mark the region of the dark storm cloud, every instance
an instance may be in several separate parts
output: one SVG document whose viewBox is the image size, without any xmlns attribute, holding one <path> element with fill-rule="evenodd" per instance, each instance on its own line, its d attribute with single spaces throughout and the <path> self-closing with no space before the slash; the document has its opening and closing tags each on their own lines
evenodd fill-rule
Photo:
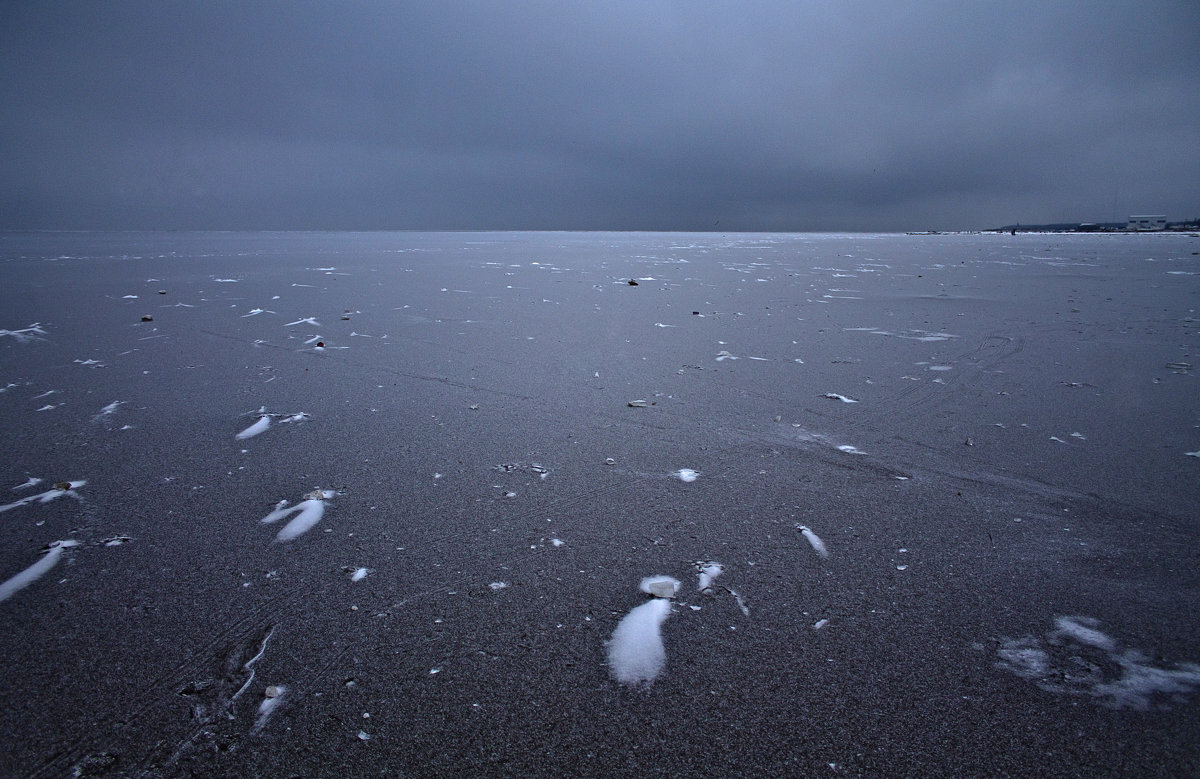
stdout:
<svg viewBox="0 0 1200 779">
<path fill-rule="evenodd" d="M 0 227 L 488 228 L 869 229 L 984 227 L 1012 221 L 1104 220 L 1143 210 L 1190 218 L 1200 212 L 1200 7 L 1193 2 L 1021 3 L 598 2 L 594 3 L 177 3 L 128 1 L 107 3 L 11 2 L 0 6 Z"/>
</svg>

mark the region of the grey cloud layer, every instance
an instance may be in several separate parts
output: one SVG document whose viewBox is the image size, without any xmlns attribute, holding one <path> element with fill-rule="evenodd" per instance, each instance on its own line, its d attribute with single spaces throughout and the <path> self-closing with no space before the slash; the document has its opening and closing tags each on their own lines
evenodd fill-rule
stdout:
<svg viewBox="0 0 1200 779">
<path fill-rule="evenodd" d="M 0 8 L 0 139 L 6 154 L 0 174 L 0 227 L 459 228 L 870 229 L 981 227 L 1017 220 L 1104 219 L 1146 209 L 1182 218 L 1200 210 L 1200 7 L 1193 3 L 682 3 L 130 3 L 8 3 Z"/>
</svg>

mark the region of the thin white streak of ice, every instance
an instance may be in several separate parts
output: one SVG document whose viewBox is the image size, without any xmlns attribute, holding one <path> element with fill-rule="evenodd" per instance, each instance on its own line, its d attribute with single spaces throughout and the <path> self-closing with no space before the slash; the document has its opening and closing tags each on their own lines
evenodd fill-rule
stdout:
<svg viewBox="0 0 1200 779">
<path fill-rule="evenodd" d="M 53 542 L 49 551 L 38 561 L 0 584 L 0 602 L 5 601 L 14 594 L 28 586 L 41 577 L 54 567 L 60 559 L 63 549 L 68 547 L 77 546 L 80 542 L 70 539 Z"/>
<path fill-rule="evenodd" d="M 231 697 L 231 701 L 237 700 L 245 691 L 250 685 L 255 677 L 255 672 L 252 666 L 262 657 L 265 652 L 269 638 L 273 635 L 274 627 L 272 627 L 264 637 L 258 653 L 251 658 L 243 665 L 243 669 L 250 671 L 250 675 L 239 690 Z"/>
<path fill-rule="evenodd" d="M 670 601 L 656 598 L 633 609 L 620 621 L 607 645 L 607 653 L 610 672 L 617 681 L 623 684 L 649 683 L 659 676 L 666 664 L 666 655 L 661 633 L 661 624 L 670 616 L 671 608 Z"/>
</svg>

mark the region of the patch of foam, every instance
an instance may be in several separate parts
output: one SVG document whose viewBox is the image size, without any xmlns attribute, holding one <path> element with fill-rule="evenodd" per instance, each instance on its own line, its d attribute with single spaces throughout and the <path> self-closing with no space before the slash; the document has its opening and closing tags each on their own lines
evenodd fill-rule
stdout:
<svg viewBox="0 0 1200 779">
<path fill-rule="evenodd" d="M 620 683 L 630 685 L 649 684 L 661 674 L 666 665 L 666 654 L 660 628 L 671 613 L 670 600 L 656 598 L 631 610 L 618 624 L 607 644 L 607 655 L 610 673 Z"/>
<path fill-rule="evenodd" d="M 43 479 L 34 477 L 29 477 L 25 483 L 9 488 L 13 491 L 16 491 L 35 486 L 43 481 Z"/>
<path fill-rule="evenodd" d="M 38 561 L 0 584 L 0 602 L 4 601 L 17 592 L 27 587 L 48 572 L 57 564 L 63 553 L 63 549 L 79 545 L 78 541 L 67 539 L 50 543 L 49 551 Z"/>
<path fill-rule="evenodd" d="M 696 481 L 699 475 L 697 471 L 687 468 L 682 468 L 674 472 L 674 475 L 681 481 L 689 483 Z"/>
<path fill-rule="evenodd" d="M 797 528 L 809 543 L 817 554 L 823 558 L 828 558 L 830 554 L 822 539 L 815 534 L 811 529 L 803 525 L 797 525 Z"/>
</svg>

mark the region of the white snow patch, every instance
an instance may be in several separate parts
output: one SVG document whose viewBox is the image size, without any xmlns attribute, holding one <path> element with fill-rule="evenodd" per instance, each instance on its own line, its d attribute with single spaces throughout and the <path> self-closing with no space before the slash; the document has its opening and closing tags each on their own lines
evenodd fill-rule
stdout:
<svg viewBox="0 0 1200 779">
<path fill-rule="evenodd" d="M 1195 692 L 1200 686 L 1200 663 L 1178 663 L 1172 669 L 1152 666 L 1144 652 L 1136 649 L 1121 649 L 1116 640 L 1099 630 L 1099 622 L 1091 617 L 1055 617 L 1055 629 L 1047 633 L 1044 641 L 1035 636 L 1004 640 L 998 650 L 997 667 L 1035 682 L 1041 689 L 1058 694 L 1087 695 L 1097 698 L 1101 705 L 1111 708 L 1149 709 L 1158 695 L 1169 696 L 1171 702 L 1180 703 L 1183 695 Z M 1095 652 L 1103 653 L 1108 663 L 1098 663 L 1093 660 Z"/>
<path fill-rule="evenodd" d="M 818 555 L 823 558 L 828 558 L 830 553 L 822 540 L 809 527 L 802 525 L 797 525 L 797 528 L 807 540 Z"/>
<path fill-rule="evenodd" d="M 87 484 L 87 480 L 76 480 L 68 482 L 61 482 L 52 489 L 38 494 L 27 496 L 10 504 L 0 505 L 0 513 L 34 502 L 44 504 L 63 496 L 69 496 L 79 500 L 83 499 L 74 490 Z"/>
<path fill-rule="evenodd" d="M 337 494 L 331 490 L 317 490 L 306 495 L 306 499 L 293 506 L 286 506 L 283 500 L 275 510 L 259 521 L 263 523 L 273 523 L 294 512 L 298 513 L 277 533 L 276 542 L 288 542 L 307 532 L 322 519 L 325 509 L 325 501 Z"/>
<path fill-rule="evenodd" d="M 79 545 L 78 541 L 69 539 L 51 542 L 49 551 L 37 562 L 0 584 L 0 602 L 5 601 L 14 594 L 28 586 L 41 577 L 54 567 L 60 559 L 63 549 Z"/>
<path fill-rule="evenodd" d="M 1116 642 L 1111 638 L 1094 627 L 1099 621 L 1090 618 L 1072 617 L 1056 617 L 1055 622 L 1057 630 L 1051 634 L 1051 638 L 1068 637 L 1080 643 L 1110 652 L 1116 648 Z"/>
<path fill-rule="evenodd" d="M 666 655 L 661 633 L 661 625 L 670 615 L 671 605 L 669 600 L 657 598 L 632 609 L 619 623 L 606 647 L 610 672 L 619 683 L 632 685 L 650 683 L 659 676 L 666 664 Z"/>
<path fill-rule="evenodd" d="M 21 343 L 25 343 L 34 340 L 41 340 L 36 337 L 48 334 L 41 328 L 40 323 L 35 323 L 26 328 L 15 330 L 0 329 L 0 337 L 7 336 L 11 337 Z"/>
<path fill-rule="evenodd" d="M 270 418 L 265 415 L 259 418 L 255 423 L 236 434 L 235 438 L 238 440 L 244 440 L 258 435 L 267 430 L 270 425 Z"/>
<path fill-rule="evenodd" d="M 254 732 L 260 731 L 266 724 L 270 716 L 278 709 L 285 699 L 288 689 L 285 685 L 273 685 L 267 690 L 275 694 L 263 698 L 258 709 L 255 723 L 252 730 Z"/>
<path fill-rule="evenodd" d="M 698 574 L 698 582 L 697 587 L 702 592 L 709 589 L 714 581 L 723 571 L 723 567 L 720 563 L 712 561 L 703 561 L 696 563 Z"/>
</svg>

